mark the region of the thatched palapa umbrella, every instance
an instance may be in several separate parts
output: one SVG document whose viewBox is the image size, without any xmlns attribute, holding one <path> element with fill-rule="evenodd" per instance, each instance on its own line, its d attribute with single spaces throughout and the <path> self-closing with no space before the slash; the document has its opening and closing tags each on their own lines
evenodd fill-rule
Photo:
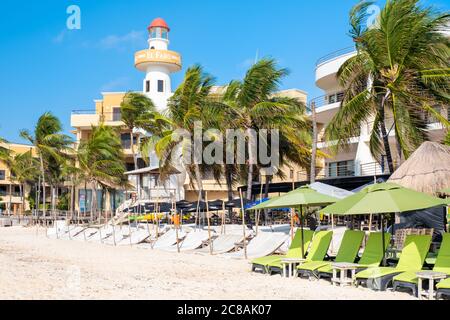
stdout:
<svg viewBox="0 0 450 320">
<path fill-rule="evenodd" d="M 435 195 L 442 190 L 450 187 L 450 147 L 434 142 L 425 142 L 412 154 L 410 158 L 401 165 L 394 173 L 389 180 L 389 182 L 395 183 L 404 187 L 408 188 L 431 195 Z"/>
</svg>

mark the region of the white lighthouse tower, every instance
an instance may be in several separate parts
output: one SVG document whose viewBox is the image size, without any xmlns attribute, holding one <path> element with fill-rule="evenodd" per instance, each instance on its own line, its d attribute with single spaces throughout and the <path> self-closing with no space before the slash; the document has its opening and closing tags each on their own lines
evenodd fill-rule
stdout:
<svg viewBox="0 0 450 320">
<path fill-rule="evenodd" d="M 168 99 L 172 96 L 171 77 L 172 73 L 180 71 L 182 67 L 181 56 L 179 53 L 168 50 L 170 29 L 166 22 L 161 18 L 157 18 L 152 22 L 148 28 L 149 36 L 148 43 L 150 48 L 140 51 L 135 54 L 135 67 L 139 70 L 145 72 L 146 76 L 143 82 L 143 91 L 154 103 L 159 111 L 166 109 Z"/>
</svg>

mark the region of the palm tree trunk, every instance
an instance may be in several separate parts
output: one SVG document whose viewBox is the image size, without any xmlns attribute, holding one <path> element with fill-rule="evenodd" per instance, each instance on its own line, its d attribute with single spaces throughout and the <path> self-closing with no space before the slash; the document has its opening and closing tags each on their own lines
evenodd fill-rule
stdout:
<svg viewBox="0 0 450 320">
<path fill-rule="evenodd" d="M 228 196 L 228 201 L 230 201 L 230 203 L 233 199 L 233 188 L 232 177 L 232 173 L 228 165 L 225 165 L 225 172 L 227 188 Z"/>
<path fill-rule="evenodd" d="M 254 171 L 254 167 L 253 162 L 254 156 L 253 151 L 251 138 L 249 136 L 248 141 L 248 152 L 249 158 L 247 182 L 247 194 L 246 196 L 247 200 L 251 200 L 252 198 L 253 175 Z"/>
<path fill-rule="evenodd" d="M 389 98 L 390 92 L 388 92 L 382 99 L 382 101 L 379 110 L 380 116 L 381 114 L 380 128 L 383 140 L 384 148 L 386 153 L 386 157 L 388 165 L 389 171 L 391 174 L 394 173 L 394 168 L 391 150 L 389 142 L 389 135 L 386 128 L 385 119 L 385 106 L 388 96 Z"/>
<path fill-rule="evenodd" d="M 42 189 L 43 197 L 43 215 L 45 218 L 46 212 L 46 198 L 45 183 L 46 185 L 45 179 L 45 175 L 43 158 L 41 154 L 40 154 L 41 176 L 42 174 L 42 185 L 43 191 Z"/>
<path fill-rule="evenodd" d="M 316 177 L 316 167 L 317 147 L 317 138 L 318 140 L 317 126 L 316 111 L 315 104 L 314 101 L 311 105 L 312 117 L 313 133 L 312 146 L 311 159 L 310 184 L 315 183 Z"/>
<path fill-rule="evenodd" d="M 25 208 L 24 190 L 24 184 L 20 184 L 20 194 L 22 205 L 20 210 L 20 214 L 18 215 L 23 215 Z"/>
<path fill-rule="evenodd" d="M 134 169 L 136 170 L 138 169 L 137 158 L 137 156 L 135 152 L 134 143 L 133 129 L 131 129 L 130 136 L 131 145 L 132 155 L 133 153 Z"/>
<path fill-rule="evenodd" d="M 198 190 L 200 197 L 200 201 L 204 200 L 203 199 L 203 187 L 202 178 L 200 170 L 200 166 L 197 164 L 194 165 L 196 183 L 199 190 Z"/>
<path fill-rule="evenodd" d="M 12 203 L 12 181 L 10 181 L 9 188 L 9 194 L 8 215 L 10 216 L 12 215 L 11 211 Z"/>
<path fill-rule="evenodd" d="M 96 215 L 96 209 L 97 199 L 95 182 L 91 182 L 91 190 L 92 194 L 91 205 L 91 221 L 92 219 L 92 222 Z"/>
</svg>

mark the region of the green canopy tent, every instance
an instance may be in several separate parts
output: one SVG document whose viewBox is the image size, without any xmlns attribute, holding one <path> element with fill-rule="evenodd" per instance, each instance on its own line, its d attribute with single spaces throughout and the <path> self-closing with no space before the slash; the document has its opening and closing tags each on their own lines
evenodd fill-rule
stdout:
<svg viewBox="0 0 450 320">
<path fill-rule="evenodd" d="M 322 194 L 312 189 L 308 186 L 303 186 L 284 195 L 270 200 L 253 207 L 247 210 L 277 209 L 288 208 L 299 208 L 300 212 L 300 220 L 302 235 L 302 257 L 305 257 L 304 247 L 303 216 L 303 208 L 306 207 L 322 206 L 337 202 L 340 199 Z"/>
<path fill-rule="evenodd" d="M 353 195 L 331 205 L 323 209 L 323 213 L 327 214 L 342 215 L 354 215 L 377 214 L 381 215 L 392 213 L 397 213 L 425 209 L 439 206 L 445 204 L 443 200 L 426 194 L 409 189 L 393 183 L 382 183 L 370 186 Z M 383 220 L 381 217 L 381 224 L 383 244 L 383 248 L 385 248 L 384 237 L 384 229 Z M 385 257 L 383 260 L 385 264 Z"/>
</svg>

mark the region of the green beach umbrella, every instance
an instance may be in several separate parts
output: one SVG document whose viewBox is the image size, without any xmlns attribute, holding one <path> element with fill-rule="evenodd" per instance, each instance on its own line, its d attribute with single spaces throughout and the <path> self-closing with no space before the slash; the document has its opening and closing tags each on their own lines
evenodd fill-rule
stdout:
<svg viewBox="0 0 450 320">
<path fill-rule="evenodd" d="M 303 218 L 303 208 L 306 207 L 317 206 L 321 206 L 337 202 L 340 199 L 325 195 L 320 193 L 316 191 L 308 186 L 303 186 L 284 195 L 277 198 L 272 199 L 247 210 L 277 209 L 286 208 L 300 208 L 300 217 L 302 237 L 302 257 L 305 258 L 304 245 Z"/>
<path fill-rule="evenodd" d="M 444 200 L 391 183 L 382 183 L 370 186 L 355 194 L 337 202 L 323 209 L 323 212 L 327 214 L 346 215 L 379 214 L 404 212 L 429 208 L 445 204 Z"/>
<path fill-rule="evenodd" d="M 444 205 L 443 199 L 436 198 L 423 193 L 412 190 L 393 183 L 383 183 L 370 186 L 353 195 L 331 205 L 323 209 L 323 212 L 327 214 L 344 215 L 382 214 L 405 212 L 424 209 Z M 383 235 L 383 248 L 385 248 L 383 219 L 381 219 L 381 227 Z"/>
<path fill-rule="evenodd" d="M 340 200 L 337 198 L 322 194 L 312 189 L 308 186 L 303 186 L 284 195 L 277 198 L 274 198 L 249 209 L 248 210 L 276 209 L 287 208 L 297 208 L 303 206 L 318 206 L 330 204 Z"/>
</svg>

